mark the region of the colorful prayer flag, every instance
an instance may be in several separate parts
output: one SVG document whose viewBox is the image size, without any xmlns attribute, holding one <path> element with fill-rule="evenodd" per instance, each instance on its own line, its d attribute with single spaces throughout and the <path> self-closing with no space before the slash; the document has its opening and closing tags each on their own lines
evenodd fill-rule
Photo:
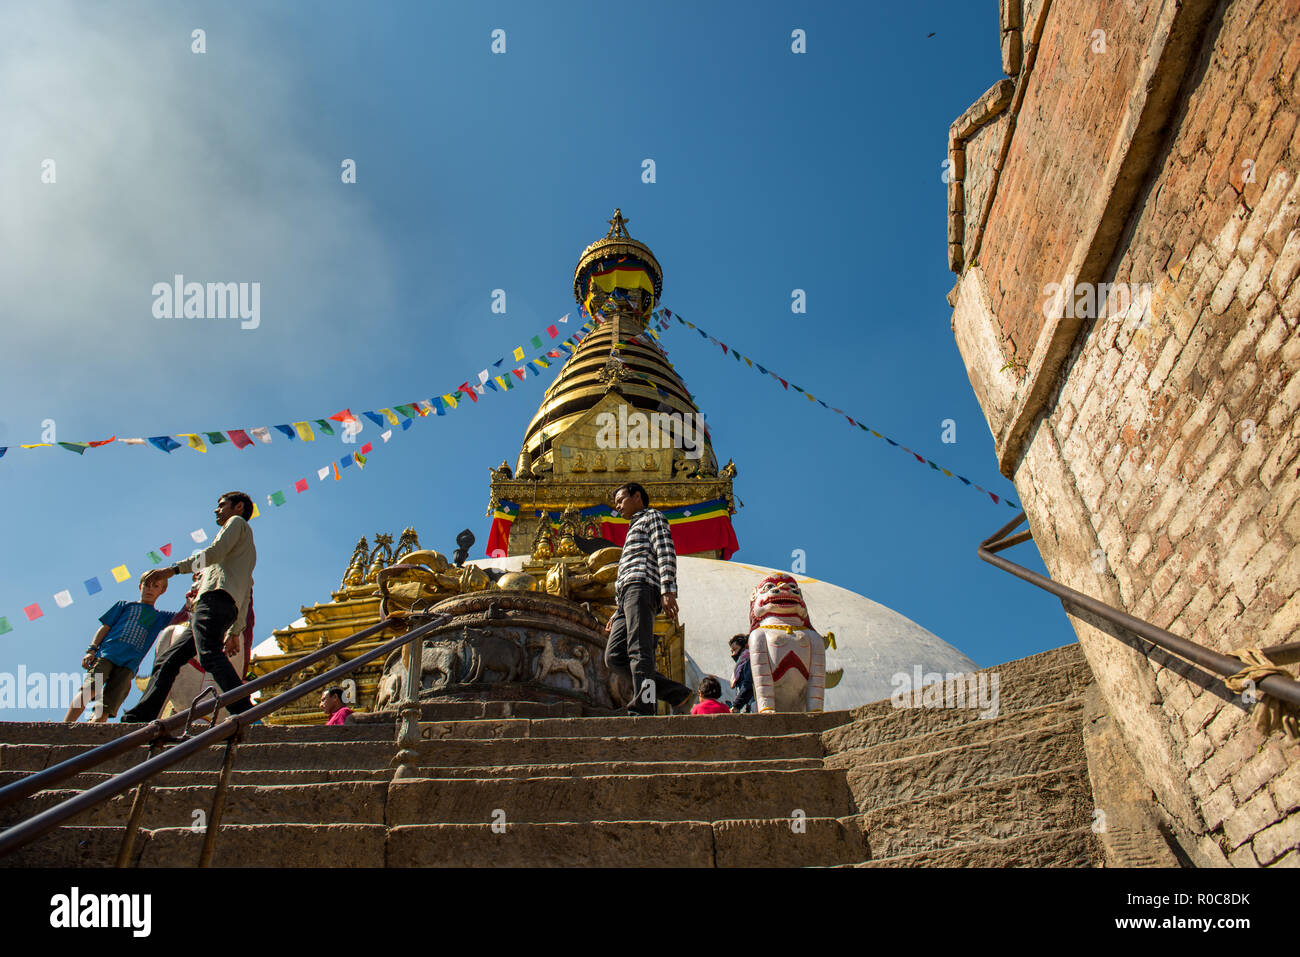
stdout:
<svg viewBox="0 0 1300 957">
<path fill-rule="evenodd" d="M 73 443 L 59 441 L 58 445 L 79 455 L 84 454 L 85 449 L 89 447 L 88 443 Z"/>
<path fill-rule="evenodd" d="M 125 565 L 120 565 L 110 570 L 116 582 L 121 583 L 130 577 L 130 573 Z"/>
<path fill-rule="evenodd" d="M 83 583 L 88 595 L 93 595 L 101 591 L 102 587 L 97 577 L 92 577 Z"/>
<path fill-rule="evenodd" d="M 333 474 L 335 481 L 339 481 L 341 478 L 339 471 L 339 467 L 338 463 L 331 463 L 333 470 Z"/>
<path fill-rule="evenodd" d="M 314 441 L 315 435 L 309 423 L 305 421 L 293 423 L 293 426 L 297 433 L 298 437 L 304 441 Z"/>
<path fill-rule="evenodd" d="M 228 442 L 230 440 L 219 431 L 202 433 L 207 436 L 209 442 L 214 446 Z"/>
<path fill-rule="evenodd" d="M 514 361 L 522 361 L 524 357 L 524 350 L 520 347 L 516 347 L 513 353 Z"/>
<path fill-rule="evenodd" d="M 372 451 L 373 447 L 372 443 L 367 442 L 359 451 L 362 454 L 368 454 Z"/>
<path fill-rule="evenodd" d="M 296 433 L 292 426 L 288 424 L 282 424 L 274 426 L 274 428 L 282 433 L 291 440 L 296 439 Z"/>
<path fill-rule="evenodd" d="M 253 444 L 247 433 L 240 428 L 235 430 L 229 430 L 227 434 L 232 442 L 240 449 L 247 447 Z"/>
<path fill-rule="evenodd" d="M 354 456 L 357 463 L 359 467 L 364 467 L 367 460 L 366 456 L 358 452 Z"/>
<path fill-rule="evenodd" d="M 392 409 L 385 408 L 378 411 L 388 420 L 389 424 L 395 425 L 399 423 L 399 419 L 393 411 Z M 382 427 L 383 423 L 376 423 Z"/>
<path fill-rule="evenodd" d="M 180 443 L 176 441 L 169 436 L 158 436 L 156 437 L 149 437 L 148 442 L 157 448 L 166 453 L 180 447 Z"/>
<path fill-rule="evenodd" d="M 460 387 L 461 392 L 467 395 L 472 401 L 477 402 L 477 396 L 472 388 L 469 385 L 467 380 L 466 382 L 462 383 Z"/>
<path fill-rule="evenodd" d="M 159 549 L 164 556 L 169 557 L 171 556 L 172 544 L 168 543 L 160 547 Z"/>
<path fill-rule="evenodd" d="M 333 436 L 335 434 L 332 426 L 325 419 L 319 419 L 317 420 L 312 420 L 318 427 L 322 434 L 329 436 Z"/>
<path fill-rule="evenodd" d="M 547 327 L 547 332 L 550 338 L 554 338 L 558 337 L 559 332 L 556 325 L 553 324 Z"/>
<path fill-rule="evenodd" d="M 268 501 L 278 507 L 284 504 L 285 500 L 285 497 L 282 490 L 277 490 L 268 496 Z"/>
<path fill-rule="evenodd" d="M 151 550 L 147 556 L 153 566 L 162 563 L 162 556 L 156 551 Z"/>
<path fill-rule="evenodd" d="M 304 478 L 296 481 L 294 485 L 296 491 L 300 494 L 306 491 L 309 486 L 307 480 Z"/>
<path fill-rule="evenodd" d="M 199 452 L 206 453 L 207 449 L 201 437 L 195 433 L 177 433 L 178 437 L 186 439 L 189 446 Z"/>
<path fill-rule="evenodd" d="M 23 609 L 29 621 L 33 621 L 44 615 L 42 611 L 37 603 L 34 603 Z"/>
<path fill-rule="evenodd" d="M 268 427 L 258 427 L 250 430 L 251 434 L 259 441 L 264 444 L 271 444 L 272 440 Z"/>
</svg>

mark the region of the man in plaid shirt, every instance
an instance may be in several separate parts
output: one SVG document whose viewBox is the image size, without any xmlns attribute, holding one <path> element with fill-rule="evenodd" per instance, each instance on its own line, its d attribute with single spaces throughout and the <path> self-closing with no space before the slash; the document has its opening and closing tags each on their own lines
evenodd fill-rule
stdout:
<svg viewBox="0 0 1300 957">
<path fill-rule="evenodd" d="M 676 620 L 678 612 L 676 577 L 676 555 L 668 522 L 662 513 L 649 507 L 648 494 L 638 483 L 628 483 L 615 491 L 614 508 L 630 522 L 620 559 L 615 588 L 617 610 L 606 626 L 608 637 L 605 659 L 611 670 L 631 673 L 634 696 L 628 707 L 629 715 L 654 715 L 660 697 L 676 709 L 692 697 L 689 688 L 655 671 L 655 650 L 654 619 L 661 608 Z"/>
</svg>

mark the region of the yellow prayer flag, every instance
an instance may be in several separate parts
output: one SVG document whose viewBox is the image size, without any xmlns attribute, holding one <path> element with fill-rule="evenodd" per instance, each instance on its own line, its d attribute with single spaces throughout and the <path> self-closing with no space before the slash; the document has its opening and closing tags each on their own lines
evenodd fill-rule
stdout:
<svg viewBox="0 0 1300 957">
<path fill-rule="evenodd" d="M 50 447 L 52 443 L 38 443 L 34 444 L 26 444 L 20 446 L 23 448 L 28 449 L 42 447 Z"/>
<path fill-rule="evenodd" d="M 457 407 L 457 400 L 452 394 L 444 394 L 442 398 L 447 405 L 454 409 Z"/>
<path fill-rule="evenodd" d="M 258 506 L 256 502 L 253 502 L 253 508 L 252 517 L 258 517 L 260 513 L 259 512 Z"/>
<path fill-rule="evenodd" d="M 521 347 L 517 347 L 514 351 L 513 356 L 516 361 L 522 361 L 524 358 L 524 351 Z"/>
<path fill-rule="evenodd" d="M 816 401 L 814 396 L 813 395 L 809 393 L 805 393 L 806 397 L 811 401 Z"/>
<path fill-rule="evenodd" d="M 749 358 L 745 357 L 744 356 L 744 360 L 749 367 L 753 369 L 753 364 L 751 360 Z"/>
<path fill-rule="evenodd" d="M 177 435 L 182 438 L 186 438 L 190 447 L 202 453 L 206 453 L 206 447 L 202 439 L 198 434 L 188 433 L 178 433 Z"/>
<path fill-rule="evenodd" d="M 116 582 L 120 583 L 126 580 L 130 577 L 130 573 L 125 565 L 120 565 L 110 571 Z"/>
<path fill-rule="evenodd" d="M 502 390 L 506 390 L 508 388 L 507 383 L 505 377 L 501 376 L 495 376 L 494 381 L 499 385 Z"/>
<path fill-rule="evenodd" d="M 396 425 L 400 425 L 400 420 L 392 409 L 384 408 L 378 411 L 385 416 L 389 420 L 390 424 Z"/>
<path fill-rule="evenodd" d="M 305 441 L 314 441 L 314 433 L 309 423 L 305 421 L 292 423 L 299 437 Z"/>
</svg>

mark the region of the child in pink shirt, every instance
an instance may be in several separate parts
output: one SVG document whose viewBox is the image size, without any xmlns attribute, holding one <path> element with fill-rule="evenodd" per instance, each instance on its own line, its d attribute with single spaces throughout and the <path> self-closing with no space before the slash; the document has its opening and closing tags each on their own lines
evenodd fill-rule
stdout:
<svg viewBox="0 0 1300 957">
<path fill-rule="evenodd" d="M 697 689 L 700 700 L 692 709 L 691 714 L 725 714 L 730 713 L 730 709 L 719 701 L 721 693 L 721 686 L 719 681 L 715 676 L 709 675 L 702 678 Z"/>
</svg>

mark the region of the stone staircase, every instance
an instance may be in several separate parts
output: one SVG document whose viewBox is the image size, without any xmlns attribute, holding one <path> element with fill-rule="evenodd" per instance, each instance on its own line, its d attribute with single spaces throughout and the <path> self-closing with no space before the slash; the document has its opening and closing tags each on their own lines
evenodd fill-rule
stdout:
<svg viewBox="0 0 1300 957">
<path fill-rule="evenodd" d="M 524 704 L 437 706 L 438 720 L 423 721 L 419 779 L 392 781 L 393 725 L 376 723 L 331 728 L 255 726 L 238 749 L 214 861 L 217 866 L 883 866 L 1088 866 L 1100 863 L 1100 847 L 1091 831 L 1092 800 L 1082 736 L 1082 695 L 1092 679 L 1075 645 L 989 669 L 1000 674 L 999 715 L 982 720 L 970 709 L 895 708 L 889 700 L 846 712 L 805 715 L 734 715 L 657 717 L 530 717 Z M 194 866 L 224 749 L 211 748 L 155 778 L 134 850 L 137 866 Z M 129 791 L 3 859 L 6 866 L 109 866 L 114 861 L 132 796 Z M 0 723 L 0 785 L 122 734 L 121 726 Z M 0 827 L 7 827 L 144 759 L 142 751 L 0 811 Z"/>
</svg>

